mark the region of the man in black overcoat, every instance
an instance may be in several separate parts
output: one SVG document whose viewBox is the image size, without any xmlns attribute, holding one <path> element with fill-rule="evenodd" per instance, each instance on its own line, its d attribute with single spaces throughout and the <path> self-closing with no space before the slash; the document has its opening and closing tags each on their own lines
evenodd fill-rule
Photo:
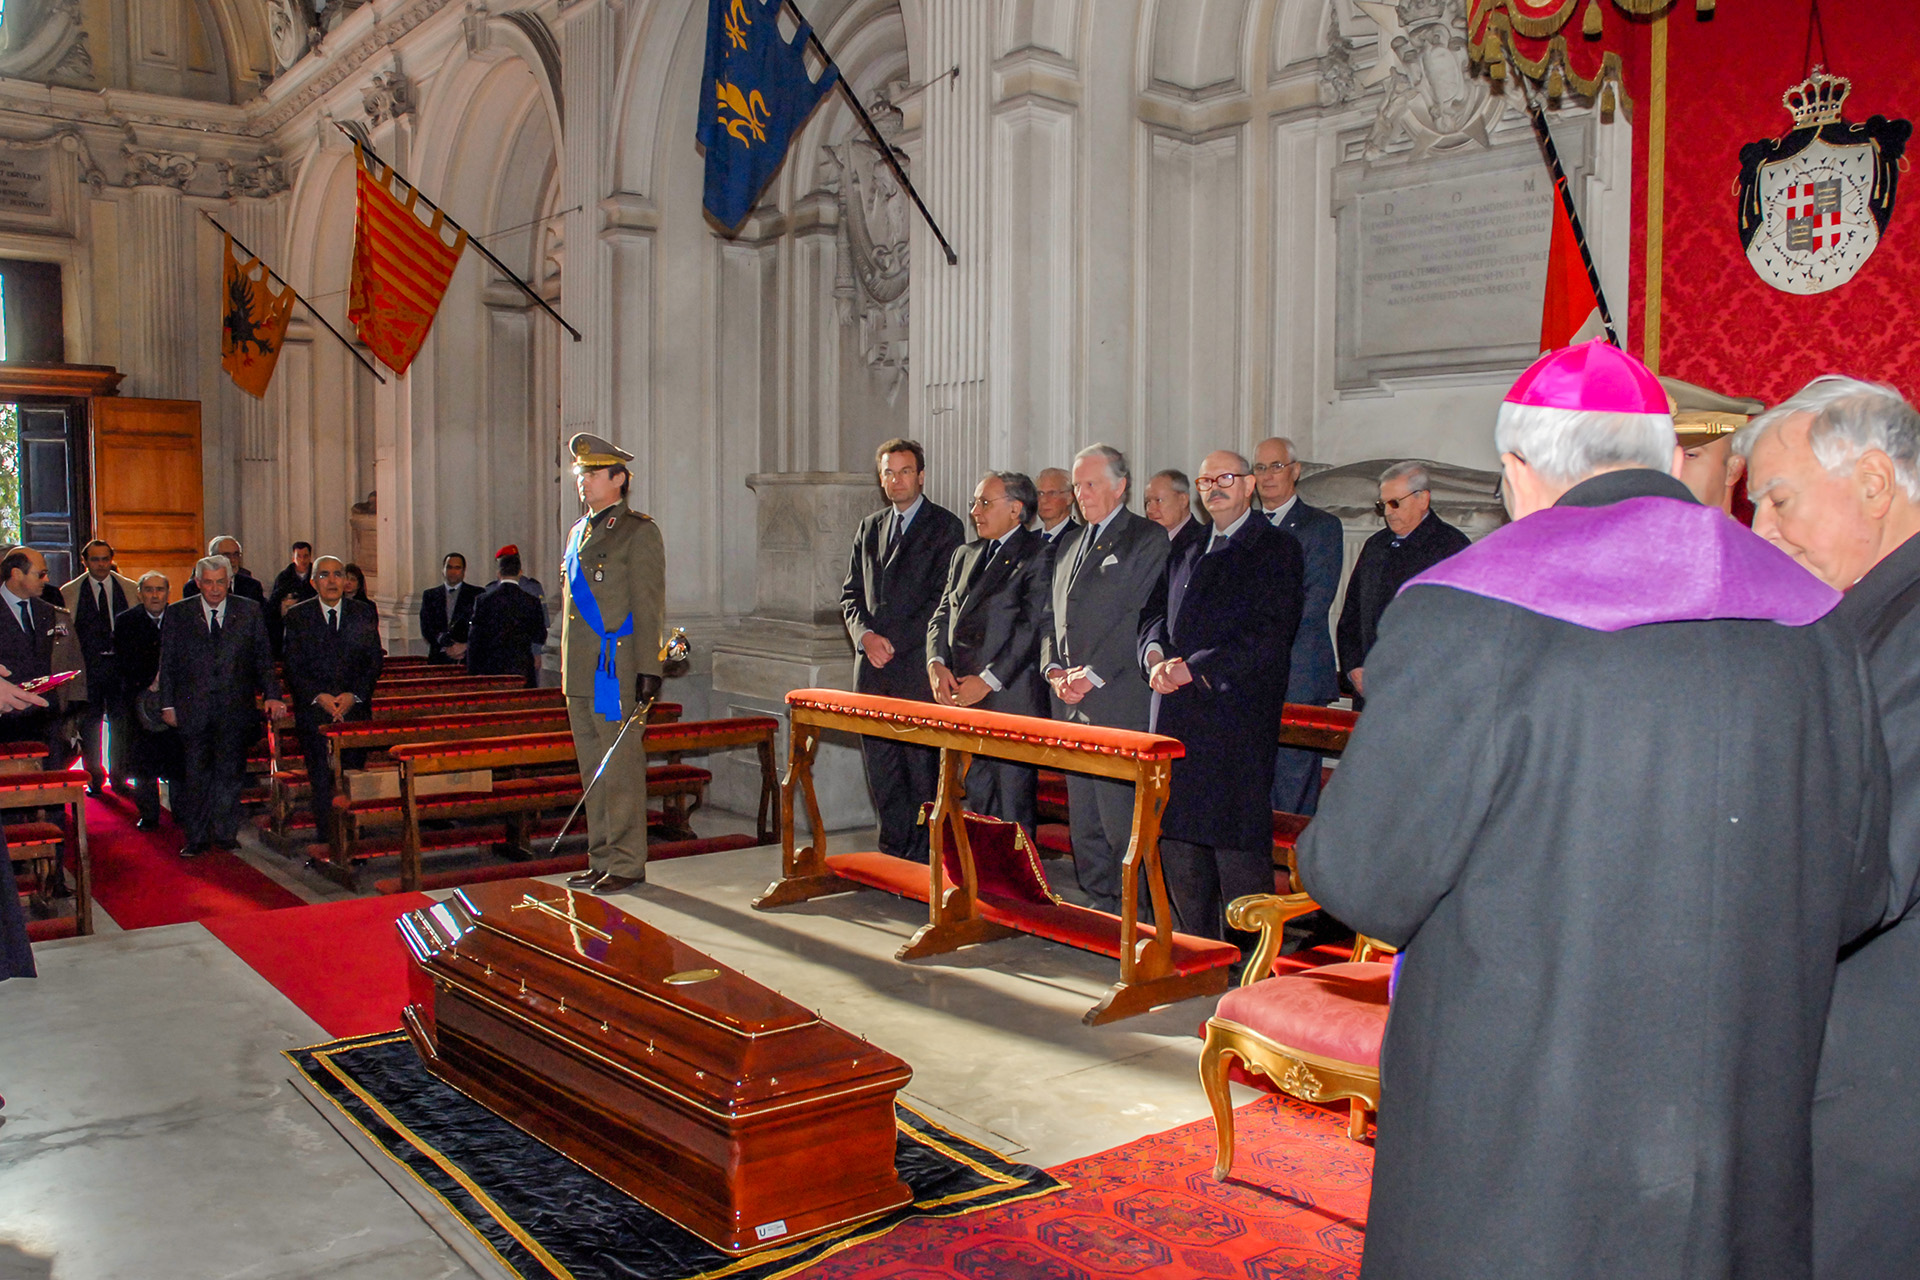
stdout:
<svg viewBox="0 0 1920 1280">
<path fill-rule="evenodd" d="M 1212 522 L 1208 537 L 1170 561 L 1143 614 L 1140 635 L 1141 662 L 1153 692 L 1150 731 L 1181 739 L 1187 752 L 1173 764 L 1171 790 L 1161 825 L 1160 855 L 1178 931 L 1226 940 L 1225 904 L 1245 894 L 1273 892 L 1271 792 L 1275 742 L 1286 693 L 1288 658 L 1300 620 L 1304 570 L 1300 545 L 1250 510 L 1255 486 L 1246 459 L 1233 451 L 1214 451 L 1204 461 L 1196 483 Z M 1254 939 L 1235 934 L 1245 951 Z"/>
<path fill-rule="evenodd" d="M 255 697 L 264 697 L 268 716 L 285 711 L 260 603 L 228 593 L 231 565 L 223 556 L 210 556 L 196 563 L 197 593 L 171 606 L 163 626 L 159 687 L 165 720 L 180 733 L 181 764 L 175 779 L 175 816 L 185 834 L 179 855 L 190 859 L 215 848 L 236 849 L 246 756 L 262 730 Z"/>
<path fill-rule="evenodd" d="M 1465 534 L 1432 512 L 1429 474 L 1417 461 L 1396 463 L 1382 472 L 1376 509 L 1387 525 L 1367 538 L 1352 570 L 1337 629 L 1341 675 L 1354 695 L 1356 707 L 1364 707 L 1364 663 L 1377 636 L 1380 619 L 1401 588 L 1414 577 L 1470 545 Z"/>
<path fill-rule="evenodd" d="M 344 562 L 332 555 L 313 560 L 311 574 L 316 598 L 295 605 L 285 617 L 285 665 L 296 725 L 308 771 L 311 805 L 319 839 L 331 838 L 334 783 L 323 725 L 371 719 L 371 703 L 383 661 L 377 611 L 373 604 L 349 596 Z M 347 752 L 342 755 L 343 769 L 361 768 L 365 752 Z"/>
<path fill-rule="evenodd" d="M 266 599 L 266 619 L 275 655 L 282 655 L 283 624 L 286 613 L 295 605 L 316 595 L 316 591 L 311 579 L 314 556 L 312 545 L 304 540 L 292 543 L 290 551 L 290 562 L 276 575 Z"/>
<path fill-rule="evenodd" d="M 977 485 L 969 512 L 979 539 L 956 550 L 926 637 L 927 671 L 936 703 L 1044 718 L 1048 699 L 1038 666 L 1039 637 L 1049 584 L 1050 551 L 1041 532 L 1026 527 L 1035 502 L 1034 483 L 1021 472 L 989 472 Z M 1031 839 L 1037 824 L 1037 768 L 982 755 L 973 757 L 965 780 L 969 810 L 1023 825 Z"/>
<path fill-rule="evenodd" d="M 505 552 L 496 559 L 499 577 L 483 591 L 473 605 L 465 664 L 470 675 L 505 674 L 520 675 L 530 689 L 537 684 L 538 670 L 536 654 L 547 639 L 550 624 L 543 600 L 522 588 L 521 580 L 522 561 L 517 551 Z"/>
<path fill-rule="evenodd" d="M 161 821 L 160 779 L 177 779 L 179 733 L 175 729 L 150 730 L 141 722 L 137 707 L 139 696 L 153 685 L 158 674 L 170 591 L 169 579 L 155 570 L 142 575 L 137 586 L 137 603 L 115 618 L 116 656 L 120 677 L 117 693 L 119 722 L 127 725 L 126 768 L 133 778 L 132 795 L 137 811 L 136 828 L 149 831 L 157 829 Z"/>
<path fill-rule="evenodd" d="M 924 497 L 924 451 L 917 442 L 893 438 L 876 451 L 876 471 L 888 505 L 864 519 L 856 533 L 841 602 L 842 614 L 856 648 L 856 691 L 931 702 L 926 670 L 926 634 L 953 555 L 965 537 L 958 517 Z M 867 783 L 877 816 L 880 852 L 926 862 L 929 836 L 916 819 L 921 805 L 935 798 L 939 757 L 934 749 L 877 737 L 860 738 Z"/>
<path fill-rule="evenodd" d="M 480 589 L 465 581 L 466 561 L 462 554 L 455 552 L 442 557 L 443 583 L 423 591 L 419 614 L 421 633 L 429 645 L 428 660 L 437 663 L 463 662 L 466 655 L 473 607 L 480 594 Z"/>
<path fill-rule="evenodd" d="M 1342 921 L 1404 949 L 1381 1057 L 1382 1100 L 1362 1275 L 1366 1280 L 1805 1279 L 1811 1267 L 1810 1115 L 1837 949 L 1886 910 L 1886 764 L 1865 665 L 1826 616 L 1839 594 L 1681 486 L 1664 389 L 1633 357 L 1597 341 L 1543 357 L 1509 393 L 1496 434 L 1512 523 L 1413 581 L 1387 614 L 1367 667 L 1370 702 L 1297 855 L 1304 888 Z"/>
<path fill-rule="evenodd" d="M 1163 528 L 1126 508 L 1130 475 L 1124 454 L 1108 445 L 1096 444 L 1079 451 L 1072 470 L 1074 494 L 1085 522 L 1064 533 L 1054 547 L 1048 613 L 1043 623 L 1040 662 L 1052 693 L 1052 718 L 1141 732 L 1148 728 L 1151 695 L 1139 663 L 1138 637 L 1141 614 L 1166 565 L 1170 543 Z M 1118 913 L 1122 894 L 1122 864 L 1131 839 L 1134 793 L 1133 784 L 1071 773 L 1067 777 L 1071 839 L 1077 879 L 1089 906 Z"/>
<path fill-rule="evenodd" d="M 1911 467 L 1920 453 L 1920 416 L 1893 388 L 1827 376 L 1755 420 L 1733 443 L 1748 463 L 1755 529 L 1845 596 L 1830 621 L 1853 636 L 1868 660 L 1887 748 L 1891 783 L 1891 881 L 1884 916 L 1842 951 L 1835 979 L 1813 1115 L 1813 1273 L 1822 1280 L 1911 1274 L 1920 1264 L 1920 980 L 1920 672 L 1920 504 Z"/>
</svg>

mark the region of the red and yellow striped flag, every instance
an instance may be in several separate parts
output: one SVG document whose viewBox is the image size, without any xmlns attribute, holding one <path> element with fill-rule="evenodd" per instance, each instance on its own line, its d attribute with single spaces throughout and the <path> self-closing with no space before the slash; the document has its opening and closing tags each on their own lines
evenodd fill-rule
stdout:
<svg viewBox="0 0 1920 1280">
<path fill-rule="evenodd" d="M 348 317 L 360 337 L 381 361 L 398 373 L 405 373 L 424 341 L 467 241 L 467 232 L 453 225 L 457 235 L 449 245 L 442 228 L 452 224 L 435 208 L 430 223 L 423 223 L 415 209 L 420 194 L 403 180 L 404 202 L 392 192 L 396 174 L 390 166 L 378 177 L 356 143 L 356 189 L 355 238 Z"/>
</svg>

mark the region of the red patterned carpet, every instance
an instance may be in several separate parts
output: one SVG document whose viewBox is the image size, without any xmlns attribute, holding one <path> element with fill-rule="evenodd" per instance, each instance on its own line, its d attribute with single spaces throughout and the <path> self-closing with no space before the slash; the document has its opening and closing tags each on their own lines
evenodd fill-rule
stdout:
<svg viewBox="0 0 1920 1280">
<path fill-rule="evenodd" d="M 112 794 L 87 801 L 87 825 L 95 899 L 122 929 L 135 929 L 302 905 L 301 899 L 231 853 L 217 851 L 188 861 L 177 857 L 182 835 L 169 814 L 158 831 L 142 833 L 133 826 L 136 815 L 131 802 Z"/>
<path fill-rule="evenodd" d="M 880 1239 L 839 1253 L 797 1275 L 807 1280 L 1092 1280 L 1105 1277 L 1162 1280 L 1220 1277 L 1232 1280 L 1333 1280 L 1358 1276 L 1372 1167 L 1372 1148 L 1346 1138 L 1344 1114 L 1317 1109 L 1284 1097 L 1268 1097 L 1236 1111 L 1237 1156 L 1232 1180 L 1217 1184 L 1211 1175 L 1215 1152 L 1212 1121 L 1200 1121 L 1049 1170 L 1070 1185 L 1060 1194 L 955 1219 L 909 1221 Z"/>
</svg>

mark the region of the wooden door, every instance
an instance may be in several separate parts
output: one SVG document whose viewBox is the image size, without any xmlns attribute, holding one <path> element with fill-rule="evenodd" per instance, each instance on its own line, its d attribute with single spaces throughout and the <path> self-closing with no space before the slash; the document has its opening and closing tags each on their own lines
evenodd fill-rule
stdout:
<svg viewBox="0 0 1920 1280">
<path fill-rule="evenodd" d="M 135 579 L 151 569 L 168 575 L 172 598 L 177 599 L 204 547 L 200 403 L 196 401 L 158 400 L 105 396 L 92 400 L 92 479 L 94 535 L 114 545 L 119 571 Z"/>
</svg>

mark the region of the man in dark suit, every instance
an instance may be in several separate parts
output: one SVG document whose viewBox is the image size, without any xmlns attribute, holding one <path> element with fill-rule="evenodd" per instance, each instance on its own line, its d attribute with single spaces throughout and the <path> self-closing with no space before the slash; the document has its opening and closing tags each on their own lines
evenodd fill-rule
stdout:
<svg viewBox="0 0 1920 1280">
<path fill-rule="evenodd" d="M 1330 705 L 1340 694 L 1328 617 L 1340 583 L 1344 541 L 1343 525 L 1336 516 L 1307 504 L 1296 492 L 1301 469 L 1292 442 L 1282 436 L 1260 442 L 1252 465 L 1260 512 L 1272 525 L 1291 535 L 1301 547 L 1305 566 L 1304 594 L 1299 625 L 1290 651 L 1286 701 L 1319 706 Z M 1316 811 L 1321 788 L 1322 760 L 1318 751 L 1278 747 L 1270 801 L 1273 809 L 1311 816 Z"/>
<path fill-rule="evenodd" d="M 383 660 L 376 607 L 346 594 L 347 579 L 343 560 L 327 555 L 312 561 L 311 574 L 316 598 L 296 604 L 285 616 L 286 670 L 295 719 L 307 767 L 316 832 L 322 840 L 331 837 L 334 783 L 323 725 L 370 718 L 374 690 Z M 364 752 L 348 752 L 342 758 L 343 768 L 359 768 L 364 763 Z"/>
<path fill-rule="evenodd" d="M 1050 584 L 1050 553 L 1040 532 L 1026 528 L 1035 500 L 1034 482 L 1019 472 L 990 472 L 978 483 L 969 512 L 979 539 L 954 552 L 942 594 L 927 631 L 927 671 L 937 703 L 1031 716 L 1047 715 L 1047 695 L 1038 667 L 1039 634 Z M 1031 838 L 1036 828 L 1037 770 L 1032 766 L 976 755 L 965 779 L 969 809 L 1023 825 Z"/>
<path fill-rule="evenodd" d="M 244 567 L 242 547 L 238 540 L 228 535 L 221 535 L 209 540 L 207 557 L 224 557 L 233 568 L 228 595 L 249 599 L 265 607 L 266 593 L 261 583 Z M 190 578 L 182 589 L 182 600 L 187 599 L 199 594 L 200 586 L 197 578 Z"/>
<path fill-rule="evenodd" d="M 1049 549 L 1056 545 L 1061 537 L 1075 526 L 1072 480 L 1067 471 L 1051 466 L 1039 472 L 1034 477 L 1036 488 L 1036 525 Z"/>
<path fill-rule="evenodd" d="M 1299 545 L 1250 510 L 1255 488 L 1248 462 L 1236 452 L 1216 450 L 1205 459 L 1197 485 L 1212 520 L 1210 535 L 1169 564 L 1144 613 L 1140 632 L 1141 660 L 1153 692 L 1151 730 L 1181 739 L 1187 753 L 1174 764 L 1170 797 L 1162 819 L 1160 852 L 1177 930 L 1199 936 L 1226 939 L 1225 905 L 1240 895 L 1273 891 L 1272 824 L 1268 798 L 1286 682 L 1287 660 L 1300 619 L 1304 567 Z M 1252 939 L 1235 937 L 1248 951 Z"/>
<path fill-rule="evenodd" d="M 965 537 L 958 517 L 924 497 L 924 451 L 917 442 L 893 438 L 876 451 L 876 471 L 889 505 L 864 519 L 855 537 L 842 596 L 842 613 L 856 648 L 856 689 L 861 692 L 930 702 L 925 651 L 928 630 L 953 554 Z M 928 832 L 916 822 L 919 806 L 935 797 L 939 757 L 934 749 L 873 737 L 861 737 L 867 783 L 878 819 L 880 852 L 921 861 L 927 860 Z"/>
<path fill-rule="evenodd" d="M 466 560 L 461 553 L 448 553 L 443 559 L 443 584 L 427 589 L 423 594 L 419 615 L 422 636 L 429 644 L 428 660 L 437 663 L 452 663 L 465 661 L 473 606 L 480 593 L 479 589 L 465 582 Z"/>
<path fill-rule="evenodd" d="M 290 547 L 291 560 L 276 576 L 266 600 L 267 609 L 266 618 L 270 637 L 276 657 L 282 654 L 283 619 L 291 607 L 317 594 L 310 578 L 314 561 L 311 543 L 296 540 Z"/>
<path fill-rule="evenodd" d="M 487 587 L 473 605 L 465 663 L 468 675 L 511 674 L 521 675 L 529 689 L 537 684 L 536 648 L 544 645 L 551 626 L 543 601 L 521 588 L 522 561 L 516 549 L 504 551 L 496 560 L 499 578 Z"/>
<path fill-rule="evenodd" d="M 133 606 L 138 591 L 133 582 L 114 571 L 114 549 L 104 540 L 95 539 L 84 546 L 81 555 L 87 571 L 61 587 L 64 606 L 73 617 L 87 676 L 87 702 L 78 715 L 77 725 L 92 795 L 103 792 L 110 765 L 117 789 L 128 776 L 124 746 L 127 739 L 126 723 L 119 718 L 114 626 L 118 614 Z M 108 761 L 102 746 L 102 724 L 110 724 L 116 759 Z"/>
<path fill-rule="evenodd" d="M 1138 634 L 1141 612 L 1165 568 L 1170 544 L 1164 529 L 1127 509 L 1129 474 L 1124 454 L 1108 445 L 1095 444 L 1077 454 L 1072 473 L 1074 494 L 1085 522 L 1063 536 L 1054 549 L 1048 609 L 1042 628 L 1041 669 L 1051 689 L 1053 718 L 1142 732 L 1148 727 L 1151 694 L 1139 665 Z M 1130 840 L 1134 799 L 1132 784 L 1067 774 L 1073 855 L 1080 888 L 1094 907 L 1114 913 L 1121 902 L 1121 863 Z"/>
<path fill-rule="evenodd" d="M 170 591 L 169 579 L 157 572 L 147 572 L 138 582 L 135 605 L 115 617 L 115 653 L 119 679 L 116 691 L 118 722 L 127 726 L 126 769 L 132 780 L 131 792 L 138 814 L 136 825 L 140 830 L 157 830 L 161 816 L 159 781 L 177 778 L 179 734 L 175 730 L 148 731 L 137 714 L 138 696 L 152 686 L 158 674 Z"/>
<path fill-rule="evenodd" d="M 1416 461 L 1396 463 L 1382 473 L 1376 512 L 1385 519 L 1387 527 L 1371 535 L 1364 544 L 1351 574 L 1338 626 L 1340 670 L 1353 693 L 1356 707 L 1364 706 L 1364 664 L 1376 638 L 1383 613 L 1410 579 L 1471 545 L 1466 535 L 1431 511 L 1429 473 Z"/>
<path fill-rule="evenodd" d="M 48 577 L 45 558 L 33 548 L 15 547 L 0 558 L 0 601 L 13 625 L 0 624 L 0 666 L 6 667 L 15 684 L 24 684 L 57 672 L 85 666 L 71 632 L 71 614 L 46 602 L 44 595 Z M 22 741 L 46 741 L 51 753 L 45 763 L 47 768 L 65 768 L 73 753 L 60 717 L 68 703 L 86 699 L 85 677 L 62 686 L 59 692 L 49 697 L 47 709 L 20 713 L 9 720 L 8 729 Z"/>
<path fill-rule="evenodd" d="M 192 858 L 214 848 L 235 849 L 240 818 L 240 797 L 247 753 L 261 731 L 254 697 L 263 695 L 268 716 L 285 712 L 264 620 L 264 609 L 260 602 L 230 594 L 231 564 L 224 556 L 208 556 L 195 565 L 196 595 L 170 606 L 164 621 L 159 683 L 164 720 L 180 732 L 181 764 L 176 779 L 175 815 L 184 832 L 180 856 Z"/>
<path fill-rule="evenodd" d="M 1166 530 L 1170 543 L 1169 562 L 1178 560 L 1193 543 L 1206 537 L 1212 526 L 1198 519 L 1192 509 L 1191 483 L 1187 475 L 1179 470 L 1169 469 L 1156 473 L 1146 485 L 1144 507 L 1147 518 Z"/>
</svg>

